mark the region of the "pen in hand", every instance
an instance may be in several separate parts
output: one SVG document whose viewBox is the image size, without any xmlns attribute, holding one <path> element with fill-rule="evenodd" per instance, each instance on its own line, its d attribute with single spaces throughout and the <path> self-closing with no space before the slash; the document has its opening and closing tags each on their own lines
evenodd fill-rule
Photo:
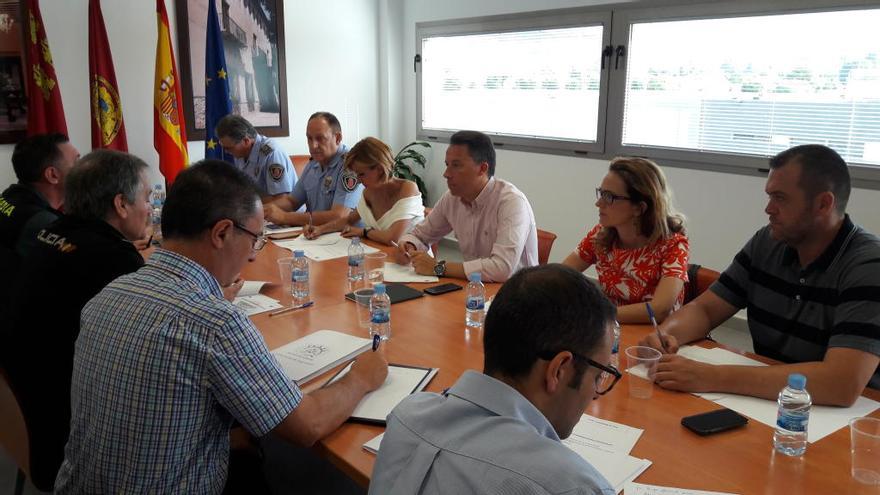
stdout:
<svg viewBox="0 0 880 495">
<path fill-rule="evenodd" d="M 399 249 L 400 247 L 398 243 L 392 240 L 391 243 L 394 247 Z M 403 252 L 407 257 L 408 258 L 412 258 L 412 257 L 409 252 L 407 252 L 404 248 Z"/>
<path fill-rule="evenodd" d="M 649 318 L 654 328 L 658 338 L 663 354 L 668 352 L 663 341 L 663 335 L 660 330 L 652 307 L 649 302 L 646 302 L 646 307 Z"/>
</svg>

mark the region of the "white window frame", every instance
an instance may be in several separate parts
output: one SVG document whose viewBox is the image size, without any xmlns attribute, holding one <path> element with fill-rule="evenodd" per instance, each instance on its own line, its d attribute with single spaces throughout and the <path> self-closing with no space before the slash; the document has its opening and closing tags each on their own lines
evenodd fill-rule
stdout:
<svg viewBox="0 0 880 495">
<path fill-rule="evenodd" d="M 611 4 L 599 6 L 430 22 L 416 24 L 416 55 L 420 56 L 423 38 L 447 34 L 474 34 L 603 24 L 603 47 L 611 45 L 615 51 L 619 45 L 628 48 L 631 24 L 643 22 L 687 20 L 869 9 L 880 8 L 880 3 L 850 0 L 731 0 L 709 3 L 685 2 L 681 0 L 666 2 L 653 8 L 630 3 Z M 613 53 L 606 61 L 600 82 L 600 97 L 596 144 L 571 141 L 513 136 L 489 133 L 498 148 L 551 154 L 572 155 L 600 159 L 607 159 L 624 155 L 642 156 L 660 161 L 661 165 L 751 175 L 767 175 L 768 157 L 645 146 L 623 146 L 622 139 L 627 57 L 623 55 L 616 70 Z M 452 132 L 422 128 L 422 86 L 420 65 L 414 61 L 416 73 L 416 121 L 418 139 L 447 143 Z M 854 186 L 880 190 L 880 166 L 848 161 Z"/>
<path fill-rule="evenodd" d="M 611 12 L 586 9 L 564 9 L 548 12 L 495 16 L 446 21 L 420 23 L 416 23 L 416 52 L 419 59 L 421 55 L 422 40 L 429 37 L 526 31 L 602 25 L 603 29 L 602 47 L 609 45 L 611 38 Z M 524 150 L 538 152 L 575 154 L 602 153 L 605 141 L 605 104 L 608 88 L 607 65 L 606 69 L 601 72 L 599 94 L 598 122 L 596 142 L 585 142 L 559 138 L 533 137 L 487 132 L 491 136 L 496 148 Z M 414 66 L 417 72 L 416 95 L 416 121 L 418 138 L 429 141 L 447 142 L 454 131 L 424 128 L 422 124 L 422 73 L 418 62 L 414 60 Z"/>
</svg>

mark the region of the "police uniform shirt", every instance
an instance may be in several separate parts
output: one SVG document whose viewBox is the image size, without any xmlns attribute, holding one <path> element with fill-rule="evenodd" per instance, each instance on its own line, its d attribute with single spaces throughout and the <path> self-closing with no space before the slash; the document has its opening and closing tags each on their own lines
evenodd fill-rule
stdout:
<svg viewBox="0 0 880 495">
<path fill-rule="evenodd" d="M 321 164 L 315 160 L 310 160 L 306 166 L 300 179 L 294 188 L 291 196 L 297 204 L 306 206 L 307 211 L 326 211 L 332 209 L 333 205 L 341 204 L 350 209 L 356 208 L 363 192 L 363 185 L 359 183 L 355 174 L 344 167 L 344 156 L 348 149 L 345 145 L 341 145 L 326 167 L 322 168 Z"/>
<path fill-rule="evenodd" d="M 234 158 L 235 165 L 253 180 L 263 196 L 273 195 L 292 192 L 297 179 L 296 172 L 289 157 L 277 143 L 265 136 L 258 134 L 247 159 Z"/>
<path fill-rule="evenodd" d="M 85 304 L 110 282 L 121 275 L 135 271 L 145 263 L 136 248 L 115 229 L 104 221 L 83 219 L 66 216 L 37 232 L 37 245 L 26 257 L 11 295 L 9 327 L 0 344 L 3 364 L 21 400 L 31 435 L 31 459 L 38 460 L 30 466 L 35 479 L 53 480 L 63 458 L 63 448 L 67 439 L 70 415 L 70 384 L 75 342 L 79 333 L 80 312 Z"/>
</svg>

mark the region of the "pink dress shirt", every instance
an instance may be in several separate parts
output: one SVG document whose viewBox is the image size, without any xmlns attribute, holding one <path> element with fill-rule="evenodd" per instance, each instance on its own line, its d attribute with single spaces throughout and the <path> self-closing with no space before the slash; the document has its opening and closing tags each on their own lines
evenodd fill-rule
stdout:
<svg viewBox="0 0 880 495">
<path fill-rule="evenodd" d="M 464 259 L 463 267 L 466 274 L 479 271 L 486 282 L 504 282 L 520 268 L 538 265 L 537 233 L 534 214 L 525 195 L 511 183 L 499 179 L 491 178 L 472 204 L 467 204 L 447 191 L 437 203 L 429 215 L 409 233 L 401 237 L 399 243 L 410 242 L 420 250 L 427 250 L 427 246 L 435 243 L 450 232 L 454 232 Z"/>
</svg>

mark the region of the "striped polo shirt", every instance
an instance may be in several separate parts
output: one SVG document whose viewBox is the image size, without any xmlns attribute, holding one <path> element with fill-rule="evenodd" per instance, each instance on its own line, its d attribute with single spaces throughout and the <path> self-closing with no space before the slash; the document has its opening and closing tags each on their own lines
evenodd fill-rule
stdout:
<svg viewBox="0 0 880 495">
<path fill-rule="evenodd" d="M 762 228 L 746 244 L 711 289 L 718 296 L 738 308 L 747 308 L 749 326 L 756 353 L 787 363 L 821 361 L 829 347 L 845 347 L 880 355 L 880 238 L 855 225 L 847 214 L 839 231 L 827 249 L 811 264 L 801 268 L 796 250 L 772 238 L 769 226 Z M 868 384 L 874 388 L 880 388 L 880 366 Z"/>
</svg>

